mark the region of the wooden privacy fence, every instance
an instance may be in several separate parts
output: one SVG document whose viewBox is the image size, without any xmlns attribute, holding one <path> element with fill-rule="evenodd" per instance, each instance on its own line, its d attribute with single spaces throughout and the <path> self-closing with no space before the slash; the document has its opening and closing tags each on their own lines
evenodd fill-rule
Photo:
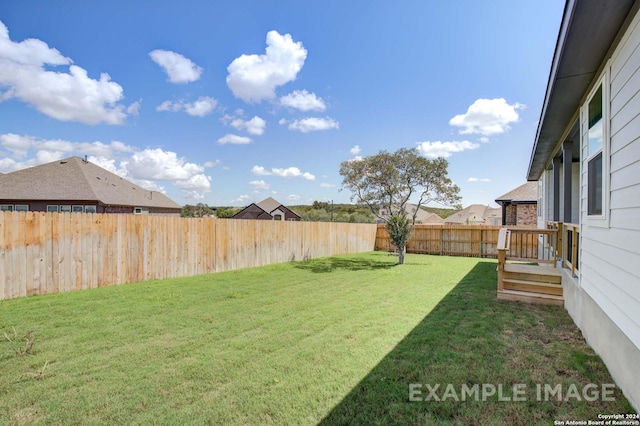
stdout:
<svg viewBox="0 0 640 426">
<path fill-rule="evenodd" d="M 498 256 L 496 248 L 500 226 L 468 225 L 448 225 L 439 224 L 435 225 L 414 225 L 407 247 L 407 253 L 435 254 L 442 255 L 494 258 Z M 376 250 L 395 251 L 394 247 L 390 241 L 384 225 L 379 225 L 376 240 Z"/>
<path fill-rule="evenodd" d="M 137 215 L 22 212 L 0 212 L 0 300 L 30 295 L 62 292 L 149 280 L 188 276 L 332 255 L 372 251 L 375 243 L 376 226 L 371 224 L 266 221 L 254 220 L 221 220 L 210 218 L 187 218 Z"/>
</svg>

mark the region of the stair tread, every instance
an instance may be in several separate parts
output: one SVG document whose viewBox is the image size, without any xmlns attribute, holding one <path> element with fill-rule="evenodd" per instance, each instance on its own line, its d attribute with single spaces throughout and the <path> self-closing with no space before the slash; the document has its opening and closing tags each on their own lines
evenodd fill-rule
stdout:
<svg viewBox="0 0 640 426">
<path fill-rule="evenodd" d="M 561 277 L 561 273 L 554 267 L 539 266 L 537 265 L 519 264 L 508 263 L 504 265 L 504 272 L 520 273 L 540 275 L 554 276 Z"/>
<path fill-rule="evenodd" d="M 522 280 L 510 278 L 503 278 L 503 282 L 508 283 L 528 285 L 536 286 L 549 287 L 558 288 L 562 288 L 562 284 L 558 283 L 543 282 L 527 280 Z"/>
<path fill-rule="evenodd" d="M 552 295 L 541 293 L 530 292 L 514 290 L 502 290 L 497 293 L 509 294 L 517 296 L 523 296 L 541 298 L 545 299 L 564 300 L 563 296 L 557 295 Z"/>
</svg>

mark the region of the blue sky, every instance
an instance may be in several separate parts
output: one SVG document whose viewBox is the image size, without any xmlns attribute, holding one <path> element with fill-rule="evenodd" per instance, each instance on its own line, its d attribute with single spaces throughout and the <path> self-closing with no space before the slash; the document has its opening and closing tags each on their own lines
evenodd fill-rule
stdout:
<svg viewBox="0 0 640 426">
<path fill-rule="evenodd" d="M 526 2 L 508 0 L 410 1 L 164 1 L 144 2 L 115 0 L 110 2 L 6 0 L 0 4 L 0 172 L 8 172 L 74 155 L 84 157 L 146 188 L 163 191 L 179 204 L 244 205 L 272 196 L 284 204 L 310 204 L 315 200 L 350 203 L 350 192 L 341 189 L 339 165 L 343 161 L 401 148 L 416 148 L 425 157 L 447 156 L 450 176 L 461 189 L 462 204 L 494 204 L 494 199 L 524 182 L 564 5 L 562 0 Z"/>
</svg>

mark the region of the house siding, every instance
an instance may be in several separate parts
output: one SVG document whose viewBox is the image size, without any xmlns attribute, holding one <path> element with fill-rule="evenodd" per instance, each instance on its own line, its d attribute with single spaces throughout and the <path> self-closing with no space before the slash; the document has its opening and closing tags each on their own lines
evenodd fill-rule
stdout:
<svg viewBox="0 0 640 426">
<path fill-rule="evenodd" d="M 586 183 L 587 179 L 587 150 L 584 126 L 582 144 L 582 181 L 581 216 L 582 220 L 580 282 L 582 289 L 603 309 L 626 336 L 640 349 L 640 289 L 640 233 L 640 14 L 636 14 L 627 32 L 621 40 L 599 80 L 604 76 L 605 94 L 609 94 L 609 110 L 608 129 L 605 134 L 604 158 L 608 163 L 604 165 L 605 179 L 603 190 L 606 198 L 604 202 L 605 215 L 604 220 L 594 220 L 587 215 Z"/>
</svg>

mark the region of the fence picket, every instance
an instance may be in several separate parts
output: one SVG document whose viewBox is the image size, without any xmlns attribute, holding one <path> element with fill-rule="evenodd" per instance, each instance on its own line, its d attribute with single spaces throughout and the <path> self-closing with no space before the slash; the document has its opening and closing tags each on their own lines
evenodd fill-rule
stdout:
<svg viewBox="0 0 640 426">
<path fill-rule="evenodd" d="M 374 249 L 377 226 L 369 224 L 227 220 L 208 218 L 192 219 L 173 217 L 134 215 L 20 212 L 0 212 L 0 300 L 35 294 L 55 293 L 155 279 L 160 279 L 210 273 L 314 257 L 370 251 Z"/>
</svg>

